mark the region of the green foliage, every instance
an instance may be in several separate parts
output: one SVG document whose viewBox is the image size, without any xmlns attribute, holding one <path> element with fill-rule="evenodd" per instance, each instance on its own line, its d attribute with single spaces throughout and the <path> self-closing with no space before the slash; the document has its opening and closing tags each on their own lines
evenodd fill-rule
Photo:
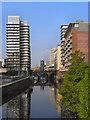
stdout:
<svg viewBox="0 0 90 120">
<path fill-rule="evenodd" d="M 88 103 L 88 86 L 90 79 L 90 66 L 86 65 L 88 64 L 84 62 L 85 57 L 83 57 L 84 55 L 82 52 L 78 51 L 76 51 L 73 55 L 72 53 L 72 58 L 71 62 L 72 64 L 68 71 L 64 76 L 64 81 L 61 86 L 61 90 L 58 92 L 63 95 L 63 96 L 59 103 L 60 105 L 62 104 L 64 108 L 66 108 L 70 111 L 76 114 L 80 118 L 88 118 L 88 110 L 89 112 Z"/>
</svg>

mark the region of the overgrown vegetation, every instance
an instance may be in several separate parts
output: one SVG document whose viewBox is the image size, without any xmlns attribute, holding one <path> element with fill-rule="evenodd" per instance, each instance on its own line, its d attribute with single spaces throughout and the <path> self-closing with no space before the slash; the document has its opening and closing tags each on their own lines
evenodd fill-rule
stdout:
<svg viewBox="0 0 90 120">
<path fill-rule="evenodd" d="M 79 51 L 74 51 L 76 52 L 72 54 L 72 60 L 70 61 L 72 64 L 67 73 L 65 74 L 63 79 L 64 79 L 63 83 L 61 85 L 61 90 L 58 92 L 63 96 L 59 103 L 61 105 L 62 103 L 63 108 L 67 109 L 72 112 L 75 113 L 76 117 L 81 118 L 89 118 L 88 115 L 89 109 L 88 98 L 89 100 L 89 95 L 88 91 L 90 78 L 90 66 L 88 66 L 88 64 L 84 62 L 85 58 L 83 53 Z"/>
</svg>

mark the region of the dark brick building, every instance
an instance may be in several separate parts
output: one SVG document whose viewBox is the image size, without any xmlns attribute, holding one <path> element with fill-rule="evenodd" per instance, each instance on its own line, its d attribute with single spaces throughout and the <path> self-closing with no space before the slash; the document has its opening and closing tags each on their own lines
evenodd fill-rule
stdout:
<svg viewBox="0 0 90 120">
<path fill-rule="evenodd" d="M 90 48 L 89 33 L 89 28 L 88 30 L 89 26 L 89 24 L 90 23 L 86 22 L 80 20 L 75 21 L 77 22 L 71 22 L 68 26 L 67 31 L 66 31 L 64 36 L 65 40 L 64 45 L 64 67 L 67 68 L 72 64 L 69 62 L 68 63 L 68 59 L 72 59 L 71 56 L 71 54 L 78 50 L 83 51 L 81 52 L 85 53 L 85 60 L 89 65 L 90 63 Z"/>
</svg>

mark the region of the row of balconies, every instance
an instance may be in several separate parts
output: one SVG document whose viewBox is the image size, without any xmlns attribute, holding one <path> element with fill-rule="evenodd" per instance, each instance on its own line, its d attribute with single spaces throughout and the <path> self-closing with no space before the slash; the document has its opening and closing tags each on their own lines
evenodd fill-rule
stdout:
<svg viewBox="0 0 90 120">
<path fill-rule="evenodd" d="M 19 40 L 7 40 L 7 44 L 12 43 L 12 44 L 15 43 L 19 44 Z"/>
<path fill-rule="evenodd" d="M 20 36 L 20 34 L 6 34 L 7 37 L 15 37 Z"/>
<path fill-rule="evenodd" d="M 16 31 L 18 30 L 14 31 L 6 31 L 7 35 L 9 33 L 19 33 L 21 31 Z"/>
<path fill-rule="evenodd" d="M 6 28 L 19 28 L 21 26 L 6 26 Z"/>
<path fill-rule="evenodd" d="M 20 28 L 6 28 L 6 30 L 20 30 Z"/>
<path fill-rule="evenodd" d="M 21 37 L 19 36 L 9 36 L 5 38 L 10 39 L 8 38 L 14 39 L 12 38 L 18 39 Z"/>
<path fill-rule="evenodd" d="M 69 43 L 65 48 L 66 52 L 65 50 L 66 53 L 65 54 L 72 49 L 72 45 L 71 47 Z"/>
<path fill-rule="evenodd" d="M 19 47 L 13 48 L 9 47 L 11 48 L 7 48 L 7 51 L 12 51 L 10 50 L 19 51 L 20 48 Z"/>
<path fill-rule="evenodd" d="M 61 29 L 61 33 L 64 32 L 66 32 L 67 29 Z"/>
<path fill-rule="evenodd" d="M 66 54 L 64 58 L 66 59 L 66 58 L 72 54 L 72 52 L 68 52 L 70 53 Z"/>
<path fill-rule="evenodd" d="M 15 52 L 19 53 L 19 50 L 15 51 L 17 50 L 8 50 L 7 53 L 10 53 Z"/>
<path fill-rule="evenodd" d="M 18 44 L 19 45 L 13 44 L 14 45 L 9 44 L 8 43 L 7 48 L 13 48 L 21 46 Z"/>
<path fill-rule="evenodd" d="M 65 64 L 65 67 L 69 67 L 71 65 L 70 61 L 69 63 Z"/>
<path fill-rule="evenodd" d="M 8 44 L 6 45 L 13 45 L 11 46 L 15 45 L 19 45 L 19 42 L 15 42 L 11 41 L 6 43 Z"/>
</svg>

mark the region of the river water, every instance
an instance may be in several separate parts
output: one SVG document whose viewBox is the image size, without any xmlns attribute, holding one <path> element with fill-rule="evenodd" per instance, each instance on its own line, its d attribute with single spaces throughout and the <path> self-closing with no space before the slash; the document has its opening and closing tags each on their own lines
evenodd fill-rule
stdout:
<svg viewBox="0 0 90 120">
<path fill-rule="evenodd" d="M 55 87 L 53 86 L 35 86 L 31 87 L 31 85 L 28 89 L 21 94 L 14 98 L 8 102 L 1 106 L 0 105 L 0 110 L 2 107 L 2 118 L 11 118 L 11 120 L 14 118 L 23 118 L 27 119 L 34 118 L 61 118 L 61 108 L 57 103 L 57 101 L 61 99 L 61 95 L 57 93 L 60 91 Z"/>
</svg>

